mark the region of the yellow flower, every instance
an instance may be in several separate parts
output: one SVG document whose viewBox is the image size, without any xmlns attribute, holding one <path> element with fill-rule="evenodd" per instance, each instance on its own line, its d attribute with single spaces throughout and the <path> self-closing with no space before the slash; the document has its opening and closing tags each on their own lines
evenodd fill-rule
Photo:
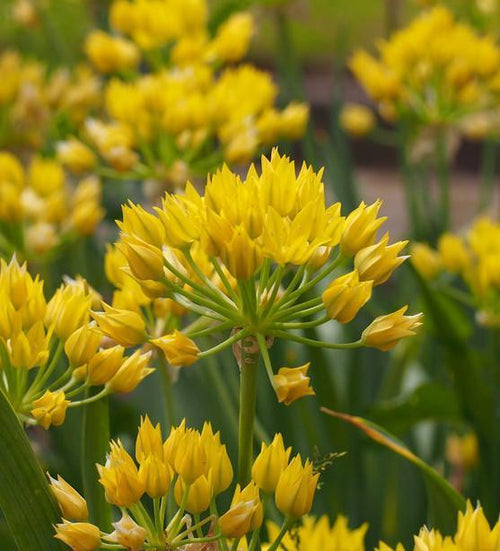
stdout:
<svg viewBox="0 0 500 551">
<path fill-rule="evenodd" d="M 280 403 L 283 402 L 287 405 L 289 405 L 296 400 L 305 396 L 316 395 L 310 384 L 310 378 L 306 375 L 311 364 L 308 362 L 302 366 L 294 368 L 283 367 L 278 370 L 278 374 L 273 376 L 273 385 Z"/>
<path fill-rule="evenodd" d="M 139 477 L 146 493 L 153 498 L 158 498 L 167 495 L 172 481 L 172 473 L 169 465 L 156 455 L 149 455 L 140 463 L 139 472 Z"/>
<path fill-rule="evenodd" d="M 164 451 L 165 457 L 169 463 L 171 467 L 175 470 L 175 464 L 177 455 L 181 446 L 186 430 L 185 424 L 185 420 L 184 418 L 178 427 L 172 427 L 170 433 L 168 437 L 164 443 Z"/>
<path fill-rule="evenodd" d="M 60 142 L 56 144 L 57 157 L 58 161 L 67 167 L 74 173 L 80 173 L 88 171 L 94 168 L 97 161 L 96 157 L 89 147 L 74 137 L 70 137 L 67 141 Z"/>
<path fill-rule="evenodd" d="M 139 475 L 138 469 L 133 460 L 123 447 L 122 443 L 118 440 L 117 442 L 111 442 L 111 450 L 107 457 L 105 465 L 96 465 L 100 476 L 99 482 L 104 486 L 106 499 L 110 503 L 120 507 L 130 507 L 139 501 L 144 492 L 144 484 Z"/>
<path fill-rule="evenodd" d="M 71 365 L 76 366 L 80 366 L 89 362 L 96 353 L 102 339 L 102 334 L 97 328 L 95 322 L 93 322 L 79 328 L 68 337 L 64 346 L 65 353 L 69 360 Z"/>
<path fill-rule="evenodd" d="M 382 202 L 378 200 L 371 205 L 366 206 L 364 202 L 347 216 L 340 243 L 342 252 L 348 256 L 354 256 L 357 252 L 366 247 L 373 245 L 375 241 L 377 231 L 381 225 L 385 222 L 386 217 L 377 218 Z"/>
<path fill-rule="evenodd" d="M 87 37 L 84 48 L 87 56 L 99 72 L 104 73 L 112 73 L 124 70 L 134 70 L 139 61 L 139 51 L 133 43 L 123 38 L 111 36 L 100 30 L 93 30 Z"/>
<path fill-rule="evenodd" d="M 117 392 L 128 393 L 135 389 L 142 380 L 154 371 L 154 369 L 146 367 L 149 363 L 152 355 L 151 351 L 141 354 L 141 350 L 136 350 L 133 354 L 125 359 L 111 379 L 106 383 L 106 387 L 113 392 Z"/>
<path fill-rule="evenodd" d="M 206 472 L 209 476 L 213 494 L 216 495 L 226 490 L 232 482 L 233 476 L 233 470 L 231 462 L 227 452 L 226 446 L 221 443 L 220 438 L 220 433 L 214 434 L 212 428 L 211 424 L 206 422 L 203 427 L 200 441 L 205 450 L 207 458 L 207 467 Z"/>
<path fill-rule="evenodd" d="M 296 534 L 296 538 L 286 534 L 282 541 L 282 546 L 290 551 L 313 551 L 321 549 L 343 550 L 354 551 L 365 551 L 365 545 L 364 541 L 368 526 L 366 523 L 356 529 L 352 530 L 348 527 L 348 519 L 340 514 L 336 519 L 332 526 L 328 517 L 325 515 L 318 518 L 310 516 L 304 517 L 301 525 L 294 529 L 294 534 Z M 268 522 L 267 524 L 269 539 L 271 543 L 279 534 L 279 527 L 272 522 Z"/>
<path fill-rule="evenodd" d="M 56 426 L 60 426 L 64 422 L 67 408 L 71 401 L 65 399 L 65 393 L 61 391 L 52 392 L 47 390 L 42 397 L 34 401 L 32 405 L 31 415 L 43 428 L 48 429 L 51 425 Z"/>
<path fill-rule="evenodd" d="M 30 369 L 37 366 L 41 366 L 45 364 L 49 356 L 49 347 L 50 335 L 46 334 L 43 323 L 40 319 L 26 332 L 20 331 L 13 334 L 7 343 L 10 361 L 13 367 Z"/>
<path fill-rule="evenodd" d="M 49 474 L 49 478 L 51 489 L 60 507 L 63 517 L 75 521 L 84 521 L 88 519 L 88 511 L 87 504 L 84 498 L 58 474 L 57 479 L 52 478 Z"/>
<path fill-rule="evenodd" d="M 237 539 L 241 538 L 247 533 L 260 527 L 263 520 L 263 509 L 259 494 L 259 489 L 252 480 L 245 488 L 241 489 L 240 485 L 237 485 L 229 510 L 219 518 L 219 525 L 223 534 L 228 537 Z"/>
<path fill-rule="evenodd" d="M 185 509 L 192 514 L 199 514 L 208 509 L 212 500 L 214 492 L 210 474 L 208 476 L 202 475 L 195 480 L 189 487 L 187 500 L 185 505 Z M 186 487 L 186 484 L 182 478 L 178 478 L 174 490 L 174 494 L 177 505 L 181 505 Z"/>
<path fill-rule="evenodd" d="M 24 186 L 25 177 L 23 168 L 20 162 L 12 154 L 5 152 L 0 152 L 0 180 L 3 184 L 10 183 L 14 185 L 16 189 L 21 190 Z"/>
<path fill-rule="evenodd" d="M 76 204 L 71 213 L 70 220 L 71 225 L 80 236 L 87 236 L 93 234 L 100 221 L 104 218 L 105 212 L 98 202 L 88 201 L 86 202 L 81 202 Z"/>
<path fill-rule="evenodd" d="M 99 350 L 90 360 L 84 371 L 84 375 L 88 378 L 88 382 L 92 385 L 103 385 L 110 381 L 123 363 L 124 348 L 119 345 L 110 348 Z"/>
<path fill-rule="evenodd" d="M 276 488 L 275 499 L 278 509 L 285 515 L 294 518 L 298 518 L 310 512 L 319 474 L 314 474 L 311 462 L 308 459 L 303 466 L 300 454 L 292 459 L 289 465 L 285 468 L 280 477 Z"/>
<path fill-rule="evenodd" d="M 56 534 L 54 537 L 60 540 L 70 547 L 74 551 L 94 551 L 100 548 L 101 543 L 100 536 L 100 531 L 98 527 L 92 524 L 84 522 L 78 522 L 72 523 L 64 519 L 62 523 L 55 525 L 56 530 Z"/>
<path fill-rule="evenodd" d="M 465 513 L 459 511 L 457 532 L 455 538 L 455 543 L 459 549 L 466 549 L 486 551 L 497 551 L 500 544 L 500 520 L 491 529 L 480 504 L 474 508 L 468 500 Z"/>
<path fill-rule="evenodd" d="M 361 249 L 356 255 L 354 261 L 354 265 L 359 275 L 360 281 L 367 281 L 372 280 L 374 286 L 385 283 L 390 277 L 395 269 L 405 261 L 410 256 L 397 256 L 408 243 L 408 241 L 400 241 L 388 246 L 389 234 L 385 234 L 383 238 L 377 243 L 371 246 Z"/>
<path fill-rule="evenodd" d="M 390 314 L 377 317 L 362 333 L 362 341 L 364 345 L 377 348 L 383 351 L 391 350 L 402 338 L 412 336 L 416 334 L 416 330 L 422 325 L 423 314 L 419 313 L 412 316 L 405 316 L 404 314 L 409 306 L 405 306 Z"/>
<path fill-rule="evenodd" d="M 122 234 L 121 239 L 117 246 L 124 256 L 133 275 L 138 280 L 161 280 L 164 276 L 164 268 L 162 251 L 157 247 L 146 242 L 136 237 L 126 234 Z"/>
<path fill-rule="evenodd" d="M 253 32 L 253 18 L 249 13 L 241 12 L 230 16 L 218 29 L 215 37 L 208 49 L 208 54 L 209 59 L 225 62 L 234 62 L 238 61 L 246 55 Z"/>
<path fill-rule="evenodd" d="M 36 193 L 42 197 L 46 197 L 54 193 L 63 189 L 64 183 L 64 173 L 60 164 L 56 161 L 48 159 L 44 159 L 40 157 L 35 157 L 30 166 L 28 176 L 30 186 Z"/>
<path fill-rule="evenodd" d="M 454 434 L 449 436 L 446 441 L 446 447 L 445 452 L 446 458 L 453 466 L 467 470 L 474 468 L 479 463 L 479 446 L 477 438 L 473 431 L 461 436 Z"/>
<path fill-rule="evenodd" d="M 268 445 L 262 443 L 260 452 L 254 461 L 252 468 L 252 478 L 258 487 L 263 491 L 267 493 L 273 493 L 276 489 L 279 478 L 282 472 L 287 466 L 291 451 L 290 447 L 285 450 L 282 435 L 278 433 L 274 437 L 272 442 Z"/>
<path fill-rule="evenodd" d="M 352 321 L 362 307 L 367 303 L 371 296 L 373 283 L 372 281 L 361 281 L 357 269 L 332 281 L 322 295 L 322 299 L 329 317 L 341 323 L 347 323 Z"/>
<path fill-rule="evenodd" d="M 442 269 L 442 263 L 439 254 L 428 245 L 424 243 L 412 243 L 410 250 L 411 262 L 420 274 L 426 279 L 432 279 L 440 273 Z"/>
<path fill-rule="evenodd" d="M 453 273 L 461 274 L 465 272 L 469 267 L 471 259 L 464 242 L 460 237 L 449 233 L 445 233 L 439 238 L 438 245 L 438 250 L 443 268 Z"/>
<path fill-rule="evenodd" d="M 167 360 L 172 366 L 177 367 L 187 366 L 191 365 L 197 361 L 200 351 L 196 344 L 190 338 L 186 336 L 178 330 L 174 330 L 174 332 L 152 340 L 150 342 L 162 350 Z"/>
<path fill-rule="evenodd" d="M 146 529 L 139 525 L 124 511 L 120 520 L 112 524 L 115 529 L 112 533 L 108 535 L 105 539 L 111 542 L 120 544 L 122 546 L 131 551 L 139 551 L 142 549 L 147 536 L 147 532 Z"/>
<path fill-rule="evenodd" d="M 361 104 L 348 103 L 344 105 L 340 114 L 340 125 L 348 134 L 356 138 L 363 137 L 370 133 L 376 125 L 376 119 L 371 109 Z"/>
<path fill-rule="evenodd" d="M 115 341 L 116 343 L 126 347 L 136 346 L 145 342 L 147 338 L 145 323 L 142 317 L 135 312 L 115 308 L 103 303 L 104 312 L 92 312 L 92 316 L 97 322 L 103 333 Z"/>
<path fill-rule="evenodd" d="M 207 466 L 207 455 L 204 447 L 202 444 L 200 434 L 196 431 L 192 429 L 187 429 L 181 436 L 178 446 L 179 449 L 175 455 L 174 465 L 174 469 L 187 484 L 191 484 L 203 474 L 205 474 Z"/>
<path fill-rule="evenodd" d="M 159 423 L 154 427 L 147 414 L 141 421 L 136 440 L 135 455 L 138 462 L 141 463 L 149 456 L 154 456 L 160 459 L 162 459 L 164 455 L 161 428 Z"/>
<path fill-rule="evenodd" d="M 90 316 L 90 310 L 92 302 L 92 296 L 83 285 L 62 285 L 56 292 L 48 303 L 45 321 L 48 326 L 53 328 L 56 335 L 64 341 L 79 328 L 88 324 Z"/>
</svg>

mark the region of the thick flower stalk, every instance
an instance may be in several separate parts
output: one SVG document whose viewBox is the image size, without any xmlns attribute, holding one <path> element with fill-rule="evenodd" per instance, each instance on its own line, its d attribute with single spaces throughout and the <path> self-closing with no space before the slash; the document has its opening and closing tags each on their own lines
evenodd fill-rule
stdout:
<svg viewBox="0 0 500 551">
<path fill-rule="evenodd" d="M 43 281 L 29 274 L 25 265 L 19 265 L 14 257 L 9 265 L 0 260 L 0 298 L 3 306 L 0 316 L 0 387 L 23 422 L 32 425 L 38 424 L 46 428 L 63 424 L 68 409 L 96 401 L 106 395 L 116 392 L 130 392 L 153 370 L 148 367 L 151 354 L 138 352 L 126 357 L 124 347 L 118 346 L 103 348 L 103 334 L 91 319 L 91 309 L 100 302 L 99 297 L 84 280 L 69 280 L 58 289 L 48 302 L 43 294 Z M 85 398 L 85 391 L 91 387 L 100 387 L 97 393 Z"/>
<path fill-rule="evenodd" d="M 92 235 L 105 213 L 101 205 L 102 193 L 100 181 L 94 176 L 88 175 L 80 179 L 75 185 L 71 185 L 61 163 L 53 159 L 34 157 L 26 170 L 16 157 L 6 152 L 0 152 L 0 256 L 9 259 L 15 252 L 19 257 L 40 262 L 47 262 L 60 254 L 80 239 Z M 78 158 L 82 169 L 83 158 L 80 151 Z M 90 164 L 86 169 L 92 169 Z"/>
<path fill-rule="evenodd" d="M 209 3 L 205 0 L 190 1 L 188 5 L 182 0 L 115 0 L 110 7 L 109 19 L 113 35 L 97 29 L 90 32 L 85 43 L 86 56 L 97 71 L 111 77 L 104 83 L 104 110 L 86 121 L 85 130 L 78 135 L 97 153 L 100 164 L 99 172 L 111 178 L 146 180 L 145 189 L 148 196 L 158 197 L 166 187 L 177 190 L 190 177 L 203 177 L 222 163 L 247 163 L 264 147 L 269 147 L 280 139 L 298 140 L 304 133 L 308 118 L 308 107 L 302 103 L 292 103 L 280 110 L 274 106 L 279 91 L 270 74 L 242 61 L 247 53 L 254 30 L 254 21 L 250 13 L 240 12 L 230 15 L 213 33 L 209 24 Z"/>
<path fill-rule="evenodd" d="M 412 263 L 419 273 L 434 286 L 460 303 L 476 309 L 476 320 L 480 325 L 490 328 L 500 328 L 500 224 L 487 217 L 479 217 L 474 221 L 469 229 L 463 234 L 446 233 L 440 236 L 436 249 L 422 243 L 414 243 L 412 253 Z"/>
<path fill-rule="evenodd" d="M 341 204 L 326 205 L 321 174 L 304 165 L 297 176 L 294 163 L 275 151 L 270 160 L 262 157 L 262 173 L 252 165 L 244 181 L 226 167 L 209 178 L 203 197 L 188 183 L 185 195 L 167 194 L 154 215 L 131 203 L 123 208 L 120 239 L 108 256 L 107 273 L 121 287 L 113 299 L 115 306 L 107 306 L 98 319 L 100 330 L 120 343 L 126 333 L 120 320 L 128 317 L 141 324 L 141 334 L 124 345 L 151 342 L 172 366 L 188 365 L 232 346 L 241 372 L 240 431 L 248 445 L 243 446 L 246 458 L 240 466 L 244 482 L 248 482 L 259 355 L 263 360 L 266 372 L 279 400 L 288 403 L 312 393 L 306 366 L 282 368 L 275 374 L 268 350 L 276 338 L 317 347 L 346 349 L 370 346 L 388 351 L 403 337 L 412 336 L 421 323 L 421 315 L 406 316 L 403 309 L 374 320 L 357 341 L 345 343 L 316 340 L 302 336 L 301 330 L 331 323 L 349 323 L 370 299 L 374 287 L 386 281 L 405 258 L 397 255 L 407 243 L 399 242 L 389 246 L 387 234 L 377 244 L 377 232 L 386 218 L 378 217 L 381 201 L 368 206 L 363 203 L 347 216 L 341 215 Z M 224 339 L 208 349 L 201 351 L 195 340 L 225 334 Z M 179 315 L 189 312 L 194 318 L 181 324 Z M 318 291 L 319 285 L 325 289 L 322 295 Z"/>
<path fill-rule="evenodd" d="M 52 490 L 59 504 L 63 519 L 56 527 L 56 536 L 75 551 L 105 548 L 138 551 L 142 549 L 190 549 L 192 545 L 214 542 L 220 550 L 238 549 L 239 541 L 248 538 L 248 550 L 256 550 L 265 513 L 264 494 L 274 495 L 277 507 L 284 517 L 283 529 L 271 537 L 271 548 L 276 549 L 292 523 L 310 511 L 319 475 L 313 471 L 311 463 L 307 461 L 303 464 L 298 455 L 289 462 L 290 448 L 285 450 L 282 437 L 278 433 L 269 447 L 264 445 L 254 464 L 252 480 L 244 487 L 237 485 L 229 508 L 222 515 L 218 512 L 217 497 L 228 489 L 233 479 L 233 468 L 225 446 L 221 441 L 219 432 L 214 433 L 210 423 L 205 423 L 201 432 L 187 427 L 184 421 L 177 427 L 172 427 L 167 439 L 163 440 L 160 425 L 154 426 L 146 416 L 140 425 L 135 445 L 135 460 L 125 449 L 120 441 L 112 442 L 105 465 L 98 465 L 100 481 L 104 488 L 107 501 L 121 510 L 121 519 L 114 523 L 114 531 L 108 533 L 89 523 L 85 499 L 61 478 L 51 480 Z M 172 501 L 176 504 L 174 510 L 167 504 Z"/>
</svg>

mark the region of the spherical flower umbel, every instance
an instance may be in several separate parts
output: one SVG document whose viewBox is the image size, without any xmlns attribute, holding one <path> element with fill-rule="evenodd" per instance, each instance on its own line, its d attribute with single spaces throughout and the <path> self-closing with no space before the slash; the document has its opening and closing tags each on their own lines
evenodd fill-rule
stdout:
<svg viewBox="0 0 500 551">
<path fill-rule="evenodd" d="M 348 343 L 311 340 L 294 331 L 319 326 L 329 322 L 350 323 L 370 299 L 373 287 L 385 282 L 406 257 L 398 255 L 407 242 L 390 243 L 387 233 L 377 242 L 377 232 L 386 219 L 379 216 L 381 200 L 370 205 L 362 204 L 344 217 L 340 203 L 326 204 L 322 170 L 317 173 L 305 163 L 297 173 L 294 162 L 274 150 L 270 159 L 262 157 L 260 173 L 253 164 L 244 178 L 233 173 L 225 166 L 207 179 L 204 195 L 188 182 L 184 195 L 166 193 L 161 206 L 150 212 L 130 202 L 123 210 L 120 239 L 108 255 L 108 274 L 119 290 L 115 300 L 130 296 L 131 306 L 118 312 L 117 306 L 105 306 L 105 311 L 94 315 L 104 333 L 125 345 L 148 341 L 163 351 L 168 362 L 175 367 L 191 365 L 197 360 L 233 346 L 238 358 L 245 343 L 263 357 L 269 379 L 280 400 L 288 404 L 299 397 L 314 393 L 306 381 L 304 368 L 284 369 L 275 374 L 267 348 L 278 338 L 328 348 L 353 348 L 363 346 L 369 341 L 361 339 Z M 148 310 L 152 315 L 160 299 L 179 305 L 181 316 L 188 311 L 198 319 L 185 327 L 171 308 L 166 318 L 143 315 L 144 324 L 139 323 L 140 314 Z M 229 332 L 226 339 L 207 350 L 200 351 L 195 338 Z M 137 337 L 123 342 L 132 321 L 140 330 Z M 394 333 L 394 345 L 399 338 L 412 335 L 413 331 Z M 323 296 L 318 296 L 317 286 L 327 283 Z M 162 335 L 161 328 L 166 325 L 174 330 Z M 144 252 L 139 262 L 138 247 Z"/>
</svg>

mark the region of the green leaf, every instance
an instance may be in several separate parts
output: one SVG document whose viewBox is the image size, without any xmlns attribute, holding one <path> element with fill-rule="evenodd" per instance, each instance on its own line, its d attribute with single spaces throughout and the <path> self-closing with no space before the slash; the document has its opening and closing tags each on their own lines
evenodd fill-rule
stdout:
<svg viewBox="0 0 500 551">
<path fill-rule="evenodd" d="M 393 433 L 402 434 L 421 421 L 430 420 L 451 420 L 460 418 L 460 405 L 454 390 L 435 382 L 428 382 L 421 385 L 414 390 L 410 394 L 380 402 L 370 410 L 370 416 L 374 421 Z"/>
<path fill-rule="evenodd" d="M 96 463 L 104 464 L 109 446 L 110 435 L 109 420 L 109 407 L 108 398 L 104 397 L 96 402 L 85 405 L 82 420 L 82 474 L 84 493 L 89 509 L 90 521 L 98 526 L 103 530 L 111 529 L 111 506 L 106 502 L 103 487 L 98 481 L 98 475 Z"/>
<path fill-rule="evenodd" d="M 61 521 L 60 512 L 26 434 L 9 402 L 4 393 L 0 391 L 0 425 L 2 429 L 2 443 L 0 447 L 0 507 L 7 521 L 10 530 L 19 551 L 64 551 L 65 547 L 58 540 L 54 539 L 54 524 Z"/>
<path fill-rule="evenodd" d="M 405 444 L 383 428 L 372 422 L 360 417 L 334 411 L 323 407 L 321 409 L 324 413 L 347 422 L 364 432 L 369 438 L 406 459 L 418 467 L 424 476 L 426 484 L 429 506 L 429 524 L 445 533 L 451 533 L 455 531 L 458 512 L 464 510 L 466 505 L 464 497 L 459 493 L 433 468 L 426 463 L 405 446 Z"/>
</svg>

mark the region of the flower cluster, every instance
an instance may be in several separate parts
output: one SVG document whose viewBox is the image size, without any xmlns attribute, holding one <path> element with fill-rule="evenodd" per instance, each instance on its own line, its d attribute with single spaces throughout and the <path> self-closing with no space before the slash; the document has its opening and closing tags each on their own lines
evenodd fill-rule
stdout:
<svg viewBox="0 0 500 551">
<path fill-rule="evenodd" d="M 20 266 L 14 258 L 9 265 L 0 260 L 0 296 L 2 307 L 0 318 L 0 386 L 22 421 L 28 424 L 38 424 L 47 429 L 51 425 L 61 425 L 65 419 L 67 408 L 75 407 L 96 400 L 112 392 L 130 392 L 153 370 L 147 367 L 151 354 L 138 351 L 129 357 L 125 357 L 123 347 L 100 348 L 104 337 L 94 322 L 90 322 L 91 308 L 100 302 L 100 297 L 82 280 L 69 280 L 59 288 L 47 303 L 43 291 L 43 282 L 38 277 L 32 278 L 24 265 Z M 102 387 L 98 392 L 87 398 L 72 400 L 91 387 Z"/>
<path fill-rule="evenodd" d="M 0 110 L 2 114 L 2 129 L 0 135 L 0 147 L 19 145 L 37 149 L 46 145 L 48 139 L 62 137 L 61 128 L 76 130 L 90 113 L 101 105 L 101 86 L 99 78 L 88 67 L 80 66 L 74 72 L 61 68 L 49 74 L 48 69 L 40 62 L 22 59 L 18 52 L 6 51 L 0 57 L 0 74 L 2 74 L 2 87 L 0 91 Z"/>
<path fill-rule="evenodd" d="M 46 261 L 79 238 L 91 235 L 105 214 L 101 204 L 101 184 L 95 176 L 86 176 L 73 186 L 68 182 L 60 162 L 48 158 L 34 157 L 26 171 L 16 157 L 6 152 L 0 152 L 0 255 L 9 259 L 14 252 L 21 257 Z"/>
<path fill-rule="evenodd" d="M 115 0 L 110 9 L 110 24 L 116 34 L 108 34 L 100 30 L 92 31 L 86 40 L 85 51 L 95 70 L 110 76 L 104 87 L 104 111 L 100 116 L 87 119 L 85 129 L 78 135 L 95 150 L 107 174 L 116 177 L 132 177 L 149 181 L 148 190 L 164 189 L 165 185 L 176 188 L 185 182 L 187 175 L 201 176 L 225 162 L 248 162 L 263 146 L 269 147 L 281 138 L 296 139 L 303 134 L 308 118 L 308 107 L 304 104 L 294 102 L 281 111 L 273 107 L 279 90 L 269 74 L 249 64 L 238 64 L 246 55 L 253 32 L 252 15 L 243 12 L 232 15 L 211 35 L 208 24 L 208 8 L 206 0 L 189 0 L 189 6 L 182 0 Z M 138 73 L 139 63 L 147 67 L 146 72 Z"/>
<path fill-rule="evenodd" d="M 500 224 L 486 217 L 479 217 L 464 235 L 446 233 L 440 237 L 436 250 L 423 243 L 415 243 L 412 248 L 412 262 L 421 275 L 427 279 L 432 280 L 437 287 L 457 298 L 461 301 L 477 310 L 477 319 L 480 324 L 489 327 L 500 327 Z M 459 287 L 465 285 L 466 293 Z M 455 285 L 457 277 L 461 283 Z"/>
<path fill-rule="evenodd" d="M 288 526 L 310 511 L 319 474 L 313 472 L 312 464 L 308 461 L 303 463 L 299 454 L 290 460 L 291 448 L 285 449 L 281 435 L 277 434 L 270 445 L 264 444 L 253 465 L 251 481 L 244 487 L 237 485 L 230 506 L 224 514 L 219 515 L 215 498 L 230 487 L 233 477 L 232 464 L 218 432 L 214 433 L 210 423 L 205 423 L 201 432 L 186 426 L 184 420 L 178 427 L 172 428 L 167 439 L 163 441 L 160 425 L 154 426 L 146 416 L 142 421 L 138 431 L 135 448 L 135 462 L 120 441 L 113 442 L 105 465 L 98 465 L 101 483 L 104 487 L 107 501 L 121 509 L 122 519 L 115 523 L 113 533 L 101 532 L 98 527 L 88 523 L 88 512 L 85 500 L 61 478 L 51 480 L 52 489 L 59 503 L 63 517 L 63 523 L 56 525 L 57 537 L 76 551 L 90 551 L 100 548 L 100 544 L 116 544 L 116 548 L 136 551 L 145 548 L 178 548 L 188 544 L 205 543 L 222 540 L 227 550 L 226 540 L 236 543 L 247 535 L 251 535 L 250 549 L 255 549 L 264 517 L 264 495 L 274 495 L 276 506 L 285 518 L 284 526 Z M 153 501 L 153 519 L 144 504 L 146 495 Z M 276 549 L 284 534 L 274 534 L 272 548 Z M 169 514 L 168 503 L 171 497 L 178 508 Z"/>
<path fill-rule="evenodd" d="M 415 536 L 415 542 L 414 551 L 451 551 L 474 550 L 494 551 L 500 547 L 500 521 L 498 521 L 493 528 L 491 528 L 480 505 L 475 508 L 468 501 L 465 513 L 461 512 L 458 515 L 458 523 L 457 530 L 454 536 L 442 536 L 438 530 L 428 530 L 426 527 L 422 528 L 418 536 Z M 381 543 L 376 551 L 404 551 L 403 544 L 398 544 L 394 549 L 383 543 Z"/>
<path fill-rule="evenodd" d="M 497 104 L 500 82 L 499 64 L 500 60 L 500 50 L 491 36 L 481 36 L 465 23 L 457 22 L 451 13 L 442 5 L 423 13 L 405 28 L 397 32 L 387 41 L 378 43 L 379 59 L 362 50 L 355 53 L 350 62 L 350 67 L 369 95 L 377 104 L 382 117 L 392 122 L 397 119 L 415 127 L 467 124 L 467 117 L 493 108 Z"/>
<path fill-rule="evenodd" d="M 406 257 L 397 256 L 407 242 L 390 243 L 387 233 L 378 242 L 375 234 L 386 218 L 378 218 L 380 200 L 368 207 L 363 203 L 346 217 L 341 215 L 341 204 L 326 205 L 321 174 L 304 165 L 297 176 L 294 163 L 274 151 L 271 160 L 263 158 L 261 174 L 252 165 L 244 181 L 225 167 L 209 178 L 203 197 L 188 183 L 185 195 L 168 194 L 153 214 L 131 203 L 123 208 L 120 239 L 110 254 L 108 274 L 120 288 L 114 299 L 120 304 L 107 305 L 97 319 L 101 330 L 120 344 L 130 334 L 129 346 L 150 342 L 163 351 L 169 363 L 176 367 L 192 364 L 198 359 L 239 343 L 251 353 L 262 355 L 271 382 L 280 400 L 287 403 L 312 392 L 306 376 L 308 365 L 297 368 L 282 368 L 274 374 L 267 349 L 275 337 L 327 348 L 351 348 L 365 346 L 388 350 L 404 337 L 413 335 L 420 324 L 421 315 L 405 316 L 406 306 L 390 314 L 378 317 L 364 330 L 359 340 L 352 343 L 332 343 L 303 338 L 296 330 L 318 326 L 333 320 L 342 324 L 352 321 L 370 298 L 374 287 L 385 282 Z M 230 331 L 230 337 L 201 353 L 192 338 Z M 195 320 L 179 332 L 179 316 L 184 310 L 194 314 Z M 313 289 L 321 283 L 326 287 L 320 297 Z"/>
</svg>

